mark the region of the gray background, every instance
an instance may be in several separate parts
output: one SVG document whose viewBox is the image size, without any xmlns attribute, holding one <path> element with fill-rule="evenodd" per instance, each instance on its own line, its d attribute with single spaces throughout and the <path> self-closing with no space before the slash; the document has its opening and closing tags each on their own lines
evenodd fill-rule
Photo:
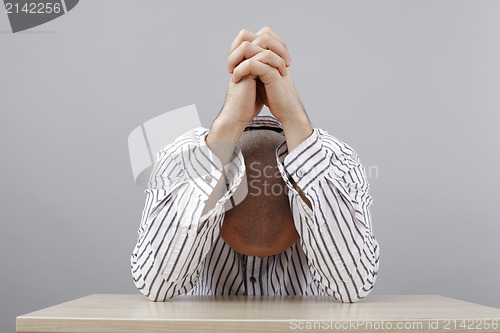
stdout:
<svg viewBox="0 0 500 333">
<path fill-rule="evenodd" d="M 208 128 L 222 106 L 229 77 L 225 65 L 230 44 L 242 27 L 255 32 L 267 24 L 287 42 L 292 58 L 291 73 L 314 127 L 321 127 L 354 147 L 370 174 L 374 232 L 381 246 L 380 272 L 372 294 L 438 294 L 500 308 L 498 256 L 500 252 L 498 206 L 500 195 L 498 132 L 500 101 L 500 26 L 498 1 L 250 1 L 163 1 L 85 0 L 63 17 L 23 33 L 12 34 L 5 14 L 0 12 L 0 142 L 2 151 L 0 212 L 1 294 L 0 326 L 3 332 L 14 332 L 15 316 L 93 293 L 136 293 L 129 270 L 129 256 L 135 244 L 145 195 L 133 182 L 126 139 L 133 128 L 156 115 L 195 103 L 204 126 Z"/>
</svg>

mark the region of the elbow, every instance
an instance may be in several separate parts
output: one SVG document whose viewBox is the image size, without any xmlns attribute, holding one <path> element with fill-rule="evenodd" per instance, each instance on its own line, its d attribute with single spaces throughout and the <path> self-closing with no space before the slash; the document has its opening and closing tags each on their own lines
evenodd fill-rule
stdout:
<svg viewBox="0 0 500 333">
<path fill-rule="evenodd" d="M 360 301 L 370 294 L 375 284 L 377 274 L 375 270 L 374 272 L 370 272 L 371 274 L 365 278 L 364 283 L 360 286 L 358 287 L 354 296 L 355 297 L 351 297 L 352 301 L 352 302 L 349 303 L 355 303 Z"/>
<path fill-rule="evenodd" d="M 173 296 L 174 295 L 165 295 L 165 297 L 161 298 L 161 299 L 156 296 L 157 294 L 156 292 L 152 292 L 148 294 L 147 293 L 143 293 L 149 301 L 154 302 L 165 302 L 170 300 Z"/>
<path fill-rule="evenodd" d="M 378 245 L 374 248 L 372 260 L 365 260 L 361 259 L 364 264 L 362 265 L 358 265 L 356 270 L 352 269 L 353 273 L 348 280 L 345 280 L 344 288 L 341 288 L 342 294 L 342 301 L 345 303 L 356 303 L 362 300 L 371 293 L 374 287 L 377 277 L 379 265 L 379 254 Z"/>
<path fill-rule="evenodd" d="M 177 280 L 168 282 L 160 277 L 153 279 L 149 278 L 148 273 L 149 272 L 145 272 L 147 277 L 143 279 L 143 274 L 136 272 L 133 276 L 133 280 L 135 285 L 140 292 L 151 302 L 164 302 L 168 301 L 174 297 L 179 295 L 183 293 L 187 286 L 185 281 Z"/>
<path fill-rule="evenodd" d="M 170 300 L 174 295 L 170 293 L 167 292 L 167 293 L 157 286 L 148 284 L 144 281 L 141 282 L 143 283 L 136 283 L 137 288 L 149 301 L 154 302 L 164 302 Z"/>
<path fill-rule="evenodd" d="M 325 288 L 326 294 L 330 296 L 337 301 L 343 303 L 355 303 L 359 302 L 369 295 L 373 289 L 375 283 L 376 277 L 376 271 L 371 271 L 372 274 L 368 274 L 361 279 L 352 279 L 348 281 L 344 281 L 339 283 L 340 280 L 336 281 L 336 283 L 332 285 L 337 287 L 334 289 L 329 288 Z"/>
<path fill-rule="evenodd" d="M 131 272 L 132 270 L 132 279 L 134 284 L 139 292 L 143 294 L 147 299 L 153 302 L 157 302 L 162 300 L 159 299 L 160 289 L 159 285 L 151 281 L 151 277 L 150 279 L 149 276 L 152 272 L 145 271 L 141 269 L 140 265 L 132 265 Z"/>
<path fill-rule="evenodd" d="M 337 301 L 341 303 L 348 303 L 346 304 L 352 303 L 356 303 L 362 300 L 366 295 L 359 293 L 353 295 L 348 293 L 344 293 L 335 292 L 331 293 L 328 293 L 329 296 L 336 301 Z"/>
<path fill-rule="evenodd" d="M 167 284 L 163 279 L 161 279 L 155 282 L 148 278 L 144 279 L 140 273 L 138 276 L 139 277 L 133 276 L 133 280 L 136 287 L 149 301 L 154 302 L 164 302 L 170 300 L 175 294 L 176 288 L 166 288 L 167 286 L 171 286 L 171 283 Z"/>
<path fill-rule="evenodd" d="M 359 289 L 354 297 L 351 297 L 351 300 L 348 302 L 351 303 L 356 303 L 361 301 L 362 300 L 371 293 L 372 290 L 374 285 L 372 282 L 367 281 L 367 284 L 366 284 L 360 288 Z"/>
<path fill-rule="evenodd" d="M 165 288 L 169 285 L 165 282 L 157 266 L 154 263 L 152 256 L 152 251 L 150 250 L 141 255 L 136 254 L 140 251 L 136 250 L 131 257 L 131 273 L 134 285 L 149 301 L 156 302 L 165 301 L 171 298 L 173 296 L 169 296 L 169 288 Z"/>
<path fill-rule="evenodd" d="M 335 300 L 341 303 L 357 303 L 364 299 L 371 291 L 373 287 L 370 287 L 366 288 L 364 285 L 363 287 L 356 290 L 337 292 L 328 293 L 328 295 L 332 297 Z"/>
<path fill-rule="evenodd" d="M 142 292 L 142 290 L 140 290 L 147 299 L 152 302 L 159 302 L 158 298 L 156 296 L 155 297 L 156 293 L 152 292 L 151 293 L 147 292 Z"/>
</svg>

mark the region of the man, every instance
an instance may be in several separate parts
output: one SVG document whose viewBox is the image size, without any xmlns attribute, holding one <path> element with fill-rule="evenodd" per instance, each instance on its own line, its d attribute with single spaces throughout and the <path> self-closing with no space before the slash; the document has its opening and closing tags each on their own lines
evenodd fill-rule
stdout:
<svg viewBox="0 0 500 333">
<path fill-rule="evenodd" d="M 244 29 L 240 32 L 230 48 L 227 70 L 232 74 L 223 107 L 210 129 L 196 128 L 184 134 L 157 154 L 146 195 L 146 202 L 139 230 L 139 240 L 131 256 L 132 275 L 137 288 L 152 301 L 165 301 L 180 294 L 223 295 L 329 295 L 341 302 L 356 302 L 369 294 L 375 282 L 379 264 L 379 248 L 372 231 L 369 207 L 372 202 L 364 169 L 353 148 L 319 128 L 313 129 L 296 91 L 288 68 L 291 60 L 286 45 L 276 33 L 265 27 L 256 34 Z M 264 104 L 274 116 L 258 117 Z M 236 202 L 242 189 L 246 191 L 241 202 Z"/>
</svg>

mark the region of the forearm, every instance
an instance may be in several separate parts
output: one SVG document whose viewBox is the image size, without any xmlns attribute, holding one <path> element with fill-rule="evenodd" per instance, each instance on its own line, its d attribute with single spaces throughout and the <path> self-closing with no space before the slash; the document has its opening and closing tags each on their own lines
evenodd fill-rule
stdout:
<svg viewBox="0 0 500 333">
<path fill-rule="evenodd" d="M 162 190 L 150 189 L 146 191 L 147 197 L 144 218 L 144 228 L 140 230 L 139 239 L 132 255 L 131 262 L 132 273 L 134 281 L 139 290 L 152 301 L 161 301 L 171 298 L 181 287 L 185 287 L 189 290 L 192 286 L 188 287 L 180 282 L 189 276 L 191 281 L 196 281 L 193 268 L 198 265 L 196 260 L 199 256 L 189 256 L 191 249 L 195 247 L 204 233 L 197 233 L 198 227 L 197 219 L 199 219 L 202 202 L 194 195 L 192 186 L 185 184 L 179 187 L 175 195 Z M 193 267 L 183 265 L 187 262 L 192 263 Z M 189 198 L 190 205 L 182 205 Z"/>
<path fill-rule="evenodd" d="M 367 295 L 373 286 L 378 268 L 379 249 L 372 232 L 369 209 L 372 200 L 368 192 L 369 188 L 364 170 L 352 148 L 319 128 L 314 130 L 313 134 L 286 155 L 282 155 L 281 166 L 311 201 L 310 210 L 303 204 L 297 192 L 291 191 L 294 219 L 301 238 L 301 244 L 314 272 L 315 278 L 328 294 L 343 302 L 355 302 Z"/>
<path fill-rule="evenodd" d="M 224 199 L 217 207 L 217 211 L 207 219 L 202 219 L 202 211 L 207 200 L 214 189 L 216 180 L 221 178 L 220 164 L 203 143 L 208 131 L 198 128 L 181 136 L 172 144 L 160 151 L 151 177 L 150 188 L 146 191 L 147 197 L 139 232 L 139 238 L 131 259 L 133 277 L 137 287 L 150 299 L 156 301 L 166 300 L 192 288 L 197 276 L 200 265 L 218 234 L 218 220 L 223 214 Z M 229 181 L 229 189 L 233 191 L 237 187 L 243 176 L 241 166 L 242 160 L 239 156 L 229 164 L 233 177 Z"/>
<path fill-rule="evenodd" d="M 371 230 L 358 221 L 353 219 L 350 213 L 351 204 L 337 193 L 328 180 L 318 182 L 318 186 L 311 187 L 311 192 L 318 196 L 313 196 L 314 205 L 319 208 L 311 216 L 304 213 L 297 219 L 298 225 L 297 230 L 305 230 L 301 235 L 301 244 L 313 270 L 315 278 L 322 286 L 327 294 L 342 302 L 357 302 L 369 294 L 374 285 L 378 269 L 379 249 L 377 242 Z"/>
</svg>

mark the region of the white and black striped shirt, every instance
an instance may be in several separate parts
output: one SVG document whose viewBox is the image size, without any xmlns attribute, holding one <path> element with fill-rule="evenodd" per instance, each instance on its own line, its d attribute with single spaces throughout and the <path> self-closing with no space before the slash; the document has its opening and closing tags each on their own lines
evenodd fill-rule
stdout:
<svg viewBox="0 0 500 333">
<path fill-rule="evenodd" d="M 131 257 L 131 269 L 134 282 L 138 289 L 152 301 L 165 301 L 180 294 L 209 295 L 329 295 L 341 302 L 356 302 L 368 295 L 375 283 L 379 264 L 379 247 L 372 230 L 369 208 L 372 203 L 365 171 L 355 151 L 346 144 L 323 130 L 315 128 L 312 135 L 289 153 L 285 141 L 275 150 L 278 168 L 288 188 L 288 196 L 296 228 L 300 237 L 293 245 L 282 253 L 262 258 L 240 254 L 227 245 L 219 234 L 224 218 L 224 206 L 246 174 L 242 152 L 237 146 L 227 170 L 227 181 L 229 188 L 211 211 L 201 216 L 205 203 L 222 174 L 222 164 L 206 145 L 205 138 L 209 131 L 200 127 L 183 134 L 156 154 L 154 166 L 146 193 L 146 199 L 139 230 L 139 238 Z M 273 117 L 258 117 L 248 126 L 281 128 Z M 302 199 L 288 177 L 293 179 L 310 201 L 312 210 Z"/>
</svg>

